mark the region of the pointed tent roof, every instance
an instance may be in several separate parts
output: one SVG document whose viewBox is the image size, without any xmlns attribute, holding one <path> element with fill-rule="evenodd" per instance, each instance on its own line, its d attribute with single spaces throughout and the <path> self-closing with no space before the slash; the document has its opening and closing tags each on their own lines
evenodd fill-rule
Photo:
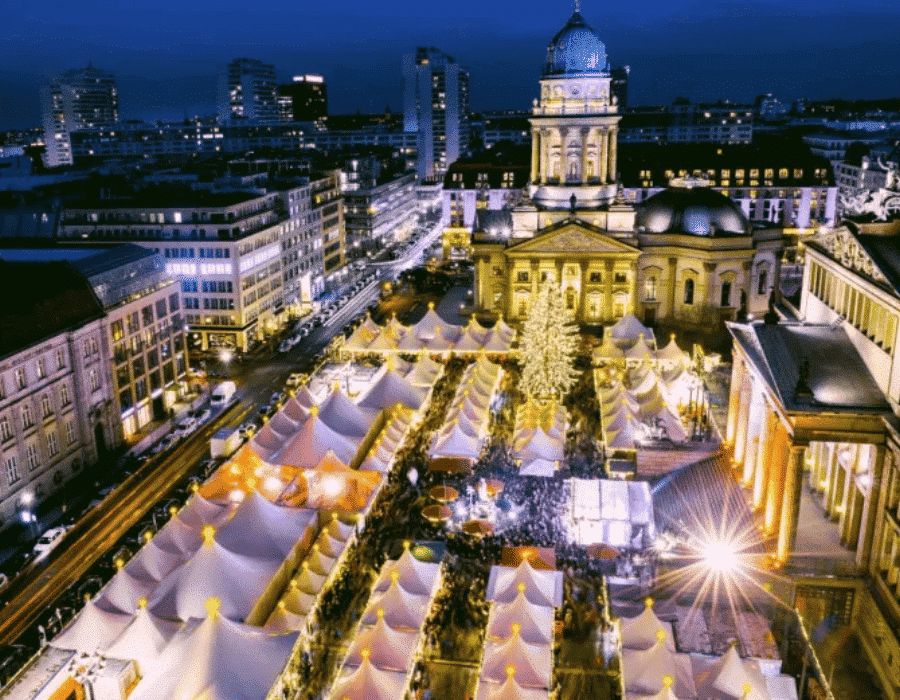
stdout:
<svg viewBox="0 0 900 700">
<path fill-rule="evenodd" d="M 158 700 L 165 697 L 174 700 L 245 700 L 251 698 L 264 698 L 286 665 L 298 636 L 294 634 L 274 635 L 260 628 L 233 622 L 221 614 L 214 613 L 202 620 L 194 620 L 183 628 L 163 651 L 154 666 L 153 671 L 142 679 L 131 696 L 131 700 Z"/>
<path fill-rule="evenodd" d="M 348 338 L 345 344 L 348 349 L 355 350 L 361 350 L 366 348 L 376 336 L 380 332 L 380 328 L 367 316 L 364 322 L 355 329 Z"/>
<path fill-rule="evenodd" d="M 455 344 L 453 337 L 445 332 L 440 326 L 434 328 L 434 331 L 431 338 L 424 339 L 425 347 L 428 351 L 441 352 L 453 349 Z"/>
<path fill-rule="evenodd" d="M 166 620 L 154 615 L 145 607 L 139 607 L 130 623 L 112 644 L 101 650 L 106 657 L 136 660 L 142 675 L 148 674 L 166 645 L 170 642 L 182 623 Z"/>
<path fill-rule="evenodd" d="M 321 590 L 328 575 L 324 575 L 314 572 L 309 566 L 308 562 L 303 562 L 299 574 L 291 580 L 290 586 L 308 594 L 317 595 Z"/>
<path fill-rule="evenodd" d="M 329 700 L 397 700 L 402 698 L 407 684 L 407 673 L 379 669 L 365 659 L 359 667 L 345 667 L 336 679 L 329 696 Z"/>
<path fill-rule="evenodd" d="M 161 547 L 173 552 L 179 552 L 187 557 L 193 554 L 203 542 L 203 537 L 200 530 L 190 526 L 176 515 L 165 524 L 153 538 L 154 542 Z"/>
<path fill-rule="evenodd" d="M 483 341 L 475 337 L 467 327 L 455 344 L 454 350 L 461 352 L 476 352 L 482 349 Z"/>
<path fill-rule="evenodd" d="M 379 617 L 374 626 L 363 626 L 359 628 L 345 658 L 345 666 L 360 666 L 363 662 L 361 651 L 367 648 L 370 653 L 368 661 L 379 669 L 407 672 L 412 666 L 419 635 L 418 632 L 394 630 L 386 623 L 383 617 Z"/>
<path fill-rule="evenodd" d="M 271 419 L 266 426 L 271 428 L 284 438 L 288 437 L 297 431 L 303 419 L 293 419 L 287 415 L 282 407 Z"/>
<path fill-rule="evenodd" d="M 95 601 L 89 600 L 81 611 L 67 627 L 50 642 L 51 646 L 57 648 L 74 650 L 80 653 L 92 654 L 99 649 L 104 648 L 117 638 L 131 621 L 131 615 L 103 610 Z"/>
<path fill-rule="evenodd" d="M 483 344 L 483 350 L 486 352 L 501 353 L 510 351 L 512 339 L 492 330 L 488 335 Z"/>
<path fill-rule="evenodd" d="M 313 609 L 317 600 L 318 594 L 311 594 L 296 588 L 291 587 L 284 594 L 279 604 L 283 602 L 287 611 L 297 615 L 307 616 Z"/>
<path fill-rule="evenodd" d="M 621 406 L 619 410 L 612 416 L 603 422 L 603 428 L 605 433 L 614 433 L 628 429 L 637 429 L 638 422 L 632 412 L 625 406 Z"/>
<path fill-rule="evenodd" d="M 635 344 L 624 353 L 626 358 L 632 360 L 641 360 L 648 359 L 654 356 L 654 352 L 646 342 L 643 334 L 640 334 Z"/>
<path fill-rule="evenodd" d="M 671 441 L 676 443 L 683 442 L 687 439 L 687 433 L 679 417 L 666 405 L 656 416 Z"/>
<path fill-rule="evenodd" d="M 453 425 L 451 432 L 445 436 L 436 436 L 430 452 L 431 458 L 462 458 L 474 461 L 480 457 L 481 447 L 477 439 L 467 435 L 458 422 Z"/>
<path fill-rule="evenodd" d="M 352 469 L 338 459 L 330 450 L 321 462 L 313 468 L 302 471 L 302 478 L 306 489 L 301 491 L 307 507 L 328 510 L 357 511 L 363 508 L 382 479 L 380 473 L 368 471 L 364 472 Z M 294 501 L 293 497 L 288 497 L 287 501 Z"/>
<path fill-rule="evenodd" d="M 388 589 L 377 594 L 373 593 L 362 617 L 362 624 L 374 625 L 378 618 L 378 610 L 383 608 L 385 621 L 394 629 L 402 629 L 419 630 L 424 622 L 430 600 L 430 596 L 418 596 L 407 592 L 401 588 L 398 581 L 393 581 Z"/>
<path fill-rule="evenodd" d="M 370 352 L 381 351 L 389 351 L 396 350 L 398 346 L 398 341 L 388 332 L 383 331 L 367 346 L 366 351 Z"/>
<path fill-rule="evenodd" d="M 282 600 L 279 602 L 269 616 L 264 626 L 264 629 L 275 634 L 280 634 L 296 632 L 302 629 L 306 623 L 306 615 L 295 613 L 289 610 Z"/>
<path fill-rule="evenodd" d="M 298 389 L 293 397 L 294 401 L 303 408 L 308 409 L 318 404 L 318 402 L 308 387 L 305 385 Z M 305 415 L 309 414 L 307 410 L 304 414 Z M 288 401 L 288 405 L 292 402 Z"/>
<path fill-rule="evenodd" d="M 417 338 L 414 333 L 406 333 L 397 344 L 397 349 L 404 352 L 418 352 L 424 347 L 425 343 Z"/>
<path fill-rule="evenodd" d="M 671 623 L 665 623 L 658 618 L 652 608 L 652 604 L 647 604 L 641 614 L 632 618 L 622 618 L 620 622 L 622 645 L 625 649 L 646 650 L 658 643 L 659 639 L 657 635 L 661 632 L 665 635 L 666 647 L 671 651 L 676 651 Z"/>
<path fill-rule="evenodd" d="M 614 344 L 611 337 L 608 334 L 604 336 L 603 342 L 599 346 L 595 348 L 593 354 L 595 358 L 600 360 L 605 359 L 622 359 L 625 355 L 623 350 Z"/>
<path fill-rule="evenodd" d="M 185 556 L 179 552 L 174 552 L 164 549 L 154 539 L 142 547 L 136 555 L 126 564 L 125 569 L 135 578 L 142 581 L 159 582 L 172 571 L 185 561 Z"/>
<path fill-rule="evenodd" d="M 336 559 L 328 556 L 315 548 L 307 557 L 304 563 L 308 565 L 309 569 L 317 574 L 322 575 L 327 577 L 333 569 L 335 565 Z"/>
<path fill-rule="evenodd" d="M 505 340 L 512 341 L 516 335 L 516 331 L 506 324 L 503 318 L 500 318 L 492 329 L 495 333 L 499 333 Z"/>
<path fill-rule="evenodd" d="M 558 465 L 556 461 L 552 461 L 537 457 L 528 459 L 524 459 L 519 468 L 519 474 L 523 476 L 534 476 L 552 478 L 555 474 Z"/>
<path fill-rule="evenodd" d="M 205 614 L 207 598 L 215 595 L 221 602 L 220 614 L 234 620 L 244 620 L 263 593 L 282 562 L 265 561 L 235 554 L 213 540 L 215 531 L 210 527 L 204 535 L 206 541 L 192 558 L 184 565 L 171 572 L 160 584 L 151 601 L 151 611 L 164 618 L 186 620 L 192 617 L 199 618 Z"/>
<path fill-rule="evenodd" d="M 695 697 L 696 693 L 689 655 L 674 653 L 667 648 L 667 643 L 664 639 L 646 650 L 623 649 L 622 654 L 622 672 L 627 691 L 649 694 L 659 693 L 664 688 L 663 677 L 668 676 L 674 680 L 673 688 L 678 697 Z"/>
<path fill-rule="evenodd" d="M 281 562 L 290 556 L 308 531 L 316 527 L 318 515 L 314 510 L 282 507 L 268 501 L 256 490 L 247 495 L 237 508 L 233 517 L 216 533 L 216 541 L 231 552 L 245 556 Z"/>
<path fill-rule="evenodd" d="M 142 578 L 131 573 L 126 567 L 117 572 L 97 596 L 96 603 L 105 610 L 112 612 L 121 612 L 127 614 L 133 614 L 139 609 L 139 600 L 150 596 L 154 590 L 157 582 L 146 577 Z"/>
<path fill-rule="evenodd" d="M 403 554 L 396 560 L 390 560 L 385 563 L 373 590 L 378 593 L 388 590 L 392 583 L 392 572 L 398 572 L 398 585 L 406 592 L 420 596 L 431 596 L 439 575 L 440 565 L 435 563 L 422 562 L 413 556 L 409 548 L 405 548 Z"/>
<path fill-rule="evenodd" d="M 530 688 L 523 687 L 517 683 L 514 676 L 516 669 L 507 669 L 509 677 L 501 684 L 482 678 L 479 682 L 475 700 L 549 700 L 549 693 L 546 689 Z M 512 675 L 508 672 L 512 670 Z"/>
<path fill-rule="evenodd" d="M 489 640 L 485 642 L 484 658 L 481 677 L 501 683 L 507 677 L 506 668 L 511 665 L 515 667 L 515 678 L 517 683 L 524 687 L 548 688 L 551 680 L 552 652 L 550 645 L 536 645 L 525 642 L 519 634 L 514 634 L 505 642 L 497 642 Z"/>
<path fill-rule="evenodd" d="M 186 504 L 178 513 L 177 517 L 190 527 L 198 531 L 202 530 L 202 526 L 211 525 L 217 527 L 230 518 L 233 512 L 231 504 L 224 504 L 215 502 L 204 497 L 199 493 L 192 494 Z"/>
<path fill-rule="evenodd" d="M 413 386 L 394 370 L 388 370 L 381 377 L 358 401 L 358 405 L 363 408 L 376 409 L 389 408 L 398 403 L 411 409 L 418 410 L 424 401 L 425 393 L 421 388 Z"/>
<path fill-rule="evenodd" d="M 688 353 L 680 348 L 676 342 L 675 338 L 675 334 L 671 334 L 669 343 L 663 348 L 656 351 L 655 356 L 658 360 L 671 363 L 687 364 L 690 360 Z"/>
<path fill-rule="evenodd" d="M 415 363 L 409 372 L 405 375 L 405 379 L 411 384 L 419 386 L 429 386 L 433 385 L 443 369 L 442 365 L 436 361 L 432 360 L 430 356 L 425 355 Z"/>
<path fill-rule="evenodd" d="M 483 326 L 473 315 L 470 319 L 466 329 L 477 339 L 482 343 L 491 330 L 491 328 Z"/>
<path fill-rule="evenodd" d="M 419 340 L 429 341 L 435 337 L 435 329 L 439 328 L 442 335 L 449 339 L 451 343 L 459 336 L 460 327 L 448 323 L 441 318 L 434 309 L 434 304 L 430 302 L 428 310 L 421 320 L 410 328 Z"/>
<path fill-rule="evenodd" d="M 622 428 L 618 430 L 609 430 L 605 431 L 605 440 L 607 447 L 615 449 L 629 450 L 634 449 L 637 442 L 644 437 L 644 429 L 642 424 L 635 421 L 630 421 Z"/>
<path fill-rule="evenodd" d="M 549 645 L 553 643 L 555 614 L 553 608 L 529 603 L 523 589 L 510 604 L 496 603 L 491 607 L 487 628 L 487 637 L 507 640 L 512 634 L 512 624 L 520 624 L 520 629 L 519 633 L 524 641 L 533 644 Z"/>
<path fill-rule="evenodd" d="M 355 530 L 355 526 L 351 524 L 345 523 L 334 516 L 324 529 L 332 537 L 344 541 L 348 540 Z"/>
<path fill-rule="evenodd" d="M 525 597 L 533 604 L 548 607 L 559 607 L 562 601 L 561 572 L 551 570 L 535 569 L 525 557 L 517 567 L 494 566 L 491 570 L 487 599 L 497 603 L 509 603 L 514 601 L 519 594 L 518 583 L 525 583 Z"/>
<path fill-rule="evenodd" d="M 350 463 L 356 454 L 358 447 L 358 442 L 350 437 L 341 434 L 330 427 L 317 416 L 317 409 L 313 409 L 311 415 L 303 424 L 298 432 L 288 443 L 274 461 L 280 464 L 293 466 L 301 468 L 310 468 L 322 462 L 328 452 L 332 451 L 339 460 L 345 463 Z"/>
<path fill-rule="evenodd" d="M 713 700 L 769 700 L 769 694 L 764 680 L 740 657 L 733 643 L 726 652 L 710 666 L 696 675 L 697 690 L 701 692 L 703 697 L 707 697 Z M 745 687 L 750 689 L 749 696 L 744 693 Z"/>
<path fill-rule="evenodd" d="M 330 557 L 339 558 L 345 547 L 346 541 L 331 537 L 325 530 L 322 530 L 314 543 L 319 546 L 320 550 Z"/>
<path fill-rule="evenodd" d="M 613 339 L 636 341 L 642 333 L 646 339 L 654 340 L 653 331 L 645 326 L 632 314 L 626 314 L 615 324 L 609 329 L 608 333 Z"/>
<path fill-rule="evenodd" d="M 560 439 L 552 437 L 539 426 L 527 441 L 522 441 L 516 446 L 514 454 L 516 456 L 520 455 L 524 458 L 537 457 L 551 461 L 562 460 L 564 457 L 564 443 Z"/>
<path fill-rule="evenodd" d="M 339 387 L 330 392 L 326 399 L 320 404 L 318 416 L 332 429 L 345 436 L 362 438 L 367 434 L 375 419 L 375 411 L 365 410 L 353 402 Z"/>
<path fill-rule="evenodd" d="M 390 330 L 393 335 L 398 338 L 404 337 L 409 332 L 409 327 L 401 323 L 397 318 L 396 314 L 392 314 L 388 320 L 384 327 Z"/>
</svg>

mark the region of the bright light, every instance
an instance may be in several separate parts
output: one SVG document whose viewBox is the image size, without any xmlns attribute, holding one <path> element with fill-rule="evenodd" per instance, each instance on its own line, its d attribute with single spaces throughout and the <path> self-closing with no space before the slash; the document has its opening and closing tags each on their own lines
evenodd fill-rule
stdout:
<svg viewBox="0 0 900 700">
<path fill-rule="evenodd" d="M 24 492 L 21 496 L 21 504 L 27 508 L 31 506 L 34 501 L 34 495 L 30 492 Z"/>
<path fill-rule="evenodd" d="M 340 495 L 342 491 L 342 480 L 338 477 L 327 477 L 322 480 L 322 490 L 325 495 L 330 498 L 334 498 Z"/>
<path fill-rule="evenodd" d="M 226 364 L 230 362 L 233 358 L 233 352 L 227 349 L 223 349 L 225 350 L 220 351 L 219 356 L 221 361 Z"/>
<path fill-rule="evenodd" d="M 738 560 L 736 550 L 732 544 L 725 542 L 711 542 L 706 548 L 704 554 L 704 559 L 709 567 L 716 571 L 723 572 L 728 572 L 734 570 L 738 564 Z"/>
</svg>

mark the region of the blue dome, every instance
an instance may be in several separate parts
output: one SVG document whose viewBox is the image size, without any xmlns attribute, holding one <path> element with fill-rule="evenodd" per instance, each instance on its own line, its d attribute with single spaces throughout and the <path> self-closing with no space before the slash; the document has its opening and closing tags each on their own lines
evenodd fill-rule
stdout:
<svg viewBox="0 0 900 700">
<path fill-rule="evenodd" d="M 605 46 L 595 31 L 588 26 L 577 10 L 561 30 L 555 35 L 548 47 L 547 63 L 543 73 L 544 77 L 571 75 L 602 75 L 607 69 L 607 59 Z"/>
</svg>

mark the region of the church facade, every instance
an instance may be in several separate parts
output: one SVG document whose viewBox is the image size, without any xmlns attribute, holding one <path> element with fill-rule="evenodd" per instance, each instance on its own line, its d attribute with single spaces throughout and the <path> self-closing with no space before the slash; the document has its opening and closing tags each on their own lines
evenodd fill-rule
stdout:
<svg viewBox="0 0 900 700">
<path fill-rule="evenodd" d="M 550 277 L 561 285 L 571 317 L 580 323 L 607 325 L 632 312 L 650 324 L 668 321 L 691 325 L 705 325 L 735 318 L 739 311 L 763 314 L 778 273 L 783 239 L 779 231 L 753 232 L 741 210 L 726 197 L 696 182 L 684 181 L 674 197 L 665 190 L 634 208 L 623 201 L 617 175 L 618 104 L 610 89 L 611 77 L 604 43 L 576 11 L 548 45 L 546 62 L 530 119 L 532 142 L 528 199 L 511 210 L 511 226 L 473 232 L 470 249 L 475 268 L 475 304 L 478 310 L 514 321 L 524 321 L 540 283 Z"/>
</svg>

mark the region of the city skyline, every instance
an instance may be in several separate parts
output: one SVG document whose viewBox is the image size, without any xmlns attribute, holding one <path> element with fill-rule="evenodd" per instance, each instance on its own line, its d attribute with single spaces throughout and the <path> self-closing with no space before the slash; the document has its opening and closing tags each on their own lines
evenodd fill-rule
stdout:
<svg viewBox="0 0 900 700">
<path fill-rule="evenodd" d="M 329 85 L 330 113 L 379 112 L 389 105 L 396 113 L 402 109 L 402 55 L 430 44 L 454 57 L 470 70 L 472 109 L 526 109 L 537 94 L 535 78 L 545 59 L 545 48 L 555 30 L 572 12 L 572 3 L 491 3 L 490 14 L 470 0 L 454 4 L 454 15 L 442 7 L 425 7 L 399 0 L 374 8 L 351 2 L 332 9 L 298 12 L 279 2 L 258 17 L 218 11 L 204 0 L 184 10 L 172 3 L 158 3 L 153 7 L 102 0 L 76 6 L 64 0 L 56 3 L 52 17 L 37 15 L 38 5 L 30 1 L 11 8 L 0 39 L 0 91 L 7 96 L 0 107 L 0 128 L 23 128 L 40 124 L 39 87 L 66 70 L 92 64 L 115 74 L 120 95 L 122 119 L 171 119 L 215 113 L 217 81 L 227 62 L 242 55 L 274 64 L 279 81 L 306 72 L 322 73 Z M 695 101 L 748 101 L 760 93 L 771 92 L 780 98 L 887 97 L 900 81 L 900 60 L 891 49 L 891 17 L 899 11 L 886 4 L 866 1 L 847 4 L 802 2 L 787 10 L 773 4 L 644 3 L 640 15 L 583 1 L 581 12 L 604 40 L 612 66 L 631 65 L 630 103 L 665 104 L 681 94 Z"/>
</svg>

